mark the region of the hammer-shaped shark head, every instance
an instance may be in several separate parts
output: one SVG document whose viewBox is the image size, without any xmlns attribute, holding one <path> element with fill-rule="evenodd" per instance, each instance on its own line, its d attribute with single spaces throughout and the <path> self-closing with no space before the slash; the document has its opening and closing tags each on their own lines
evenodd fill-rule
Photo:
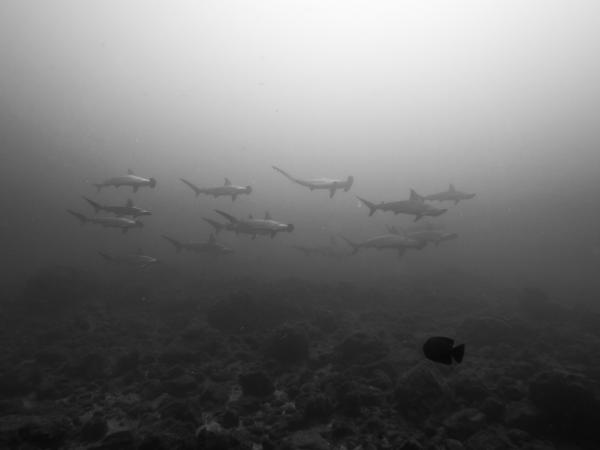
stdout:
<svg viewBox="0 0 600 450">
<path fill-rule="evenodd" d="M 249 185 L 245 187 L 245 191 L 243 191 L 247 194 L 248 194 L 252 193 L 252 189 L 253 190 L 251 186 Z"/>
<path fill-rule="evenodd" d="M 157 184 L 157 182 L 155 178 L 151 177 L 149 179 L 149 185 L 151 188 L 155 188 Z"/>
</svg>

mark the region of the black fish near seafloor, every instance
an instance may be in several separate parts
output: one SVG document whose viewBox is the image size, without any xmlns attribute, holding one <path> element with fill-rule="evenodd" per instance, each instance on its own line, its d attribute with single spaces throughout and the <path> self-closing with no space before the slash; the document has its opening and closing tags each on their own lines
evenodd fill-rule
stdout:
<svg viewBox="0 0 600 450">
<path fill-rule="evenodd" d="M 439 337 L 432 337 L 427 340 L 423 346 L 423 351 L 426 357 L 432 361 L 448 365 L 451 365 L 453 360 L 458 363 L 462 362 L 464 356 L 465 346 L 464 344 L 454 346 L 454 340 L 450 338 L 438 336 Z"/>
</svg>

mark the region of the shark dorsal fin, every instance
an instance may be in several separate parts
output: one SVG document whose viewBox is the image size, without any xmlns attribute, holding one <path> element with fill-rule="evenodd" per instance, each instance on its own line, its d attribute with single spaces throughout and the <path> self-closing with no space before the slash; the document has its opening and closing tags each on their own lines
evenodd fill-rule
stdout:
<svg viewBox="0 0 600 450">
<path fill-rule="evenodd" d="M 454 192 L 456 191 L 454 186 L 451 182 L 451 184 L 449 184 L 449 190 L 450 192 Z"/>
<path fill-rule="evenodd" d="M 216 241 L 215 235 L 212 232 L 209 237 L 209 243 L 215 243 Z"/>
<path fill-rule="evenodd" d="M 133 175 L 134 173 L 135 172 L 131 169 L 128 169 L 127 172 L 128 175 Z"/>
<path fill-rule="evenodd" d="M 267 210 L 265 213 L 264 220 L 272 220 L 272 218 L 269 212 Z"/>
<path fill-rule="evenodd" d="M 416 193 L 417 192 L 413 189 L 411 189 L 410 192 L 410 200 L 413 201 L 423 201 L 423 197 Z"/>
<path fill-rule="evenodd" d="M 126 207 L 127 207 L 131 208 L 133 205 L 133 201 L 130 199 L 129 198 L 126 202 Z"/>
<path fill-rule="evenodd" d="M 230 180 L 226 177 L 225 177 L 224 181 L 224 185 L 226 186 L 230 186 L 232 184 Z"/>
</svg>

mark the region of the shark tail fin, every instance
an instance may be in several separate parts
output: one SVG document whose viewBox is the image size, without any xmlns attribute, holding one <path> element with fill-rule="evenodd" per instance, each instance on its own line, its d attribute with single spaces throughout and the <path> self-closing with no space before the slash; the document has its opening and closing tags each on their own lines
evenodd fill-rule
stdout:
<svg viewBox="0 0 600 450">
<path fill-rule="evenodd" d="M 222 211 L 215 209 L 215 212 L 219 214 L 224 217 L 231 222 L 234 223 L 238 222 L 238 219 L 231 215 Z"/>
<path fill-rule="evenodd" d="M 193 190 L 196 196 L 198 196 L 202 191 L 202 189 L 201 189 L 186 179 L 180 178 L 180 182 L 181 181 Z"/>
<path fill-rule="evenodd" d="M 423 202 L 425 201 L 425 197 L 421 195 L 420 195 L 413 189 L 411 189 L 410 192 L 410 200 L 413 201 L 418 201 Z"/>
<path fill-rule="evenodd" d="M 161 237 L 162 237 L 169 242 L 174 246 L 177 253 L 181 252 L 182 248 L 182 244 L 178 241 L 165 235 L 161 235 Z"/>
<path fill-rule="evenodd" d="M 276 166 L 272 166 L 272 168 L 276 171 L 280 173 L 287 178 L 292 181 L 296 181 L 296 179 L 288 173 L 280 168 Z"/>
<path fill-rule="evenodd" d="M 203 218 L 203 220 L 204 220 L 212 226 L 214 227 L 215 231 L 216 235 L 217 234 L 226 227 L 222 224 L 214 220 L 207 218 Z"/>
<path fill-rule="evenodd" d="M 89 220 L 82 214 L 81 214 L 69 209 L 67 209 L 67 212 L 75 217 L 80 221 L 81 225 L 83 225 Z"/>
<path fill-rule="evenodd" d="M 462 345 L 456 346 L 452 349 L 452 357 L 457 363 L 461 363 L 464 357 L 465 348 L 465 344 L 460 344 Z"/>
<path fill-rule="evenodd" d="M 346 182 L 345 181 L 344 191 L 347 192 L 349 191 L 352 186 L 354 181 L 354 178 L 351 174 L 349 177 L 348 175 Z"/>
<path fill-rule="evenodd" d="M 369 216 L 372 216 L 375 212 L 377 209 L 377 205 L 367 200 L 357 196 L 356 198 L 366 206 L 369 208 Z"/>
<path fill-rule="evenodd" d="M 360 245 L 350 240 L 344 236 L 340 236 L 345 242 L 353 248 L 353 250 L 352 254 L 356 254 L 358 251 L 360 247 Z"/>
<path fill-rule="evenodd" d="M 105 261 L 112 262 L 113 260 L 113 258 L 107 254 L 102 252 L 98 252 L 98 253 Z"/>
<path fill-rule="evenodd" d="M 101 205 L 84 196 L 83 199 L 91 205 L 94 209 L 96 214 L 103 209 Z"/>
</svg>

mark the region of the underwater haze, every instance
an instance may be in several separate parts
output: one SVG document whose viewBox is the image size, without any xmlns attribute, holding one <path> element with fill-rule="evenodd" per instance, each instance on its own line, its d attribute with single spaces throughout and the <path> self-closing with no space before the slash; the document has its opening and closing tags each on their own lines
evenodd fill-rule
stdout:
<svg viewBox="0 0 600 450">
<path fill-rule="evenodd" d="M 259 242 L 240 251 L 238 271 L 255 270 L 257 260 L 266 275 L 310 274 L 302 257 L 279 248 L 294 243 L 327 242 L 330 234 L 350 234 L 361 240 L 384 230 L 385 224 L 402 224 L 404 218 L 381 214 L 369 220 L 353 195 L 389 201 L 407 198 L 410 187 L 423 194 L 445 190 L 450 182 L 478 196 L 439 218 L 460 233 L 460 240 L 440 252 L 415 257 L 417 266 L 454 265 L 502 277 L 593 286 L 600 261 L 600 237 L 597 230 L 600 159 L 597 119 L 599 62 L 598 6 L 594 1 L 566 2 L 418 1 L 386 2 L 232 2 L 53 2 L 3 2 L 1 21 L 3 75 L 0 79 L 4 207 L 8 213 L 3 222 L 3 265 L 12 273 L 53 261 L 93 263 L 95 248 L 139 248 L 173 258 L 155 236 L 166 232 L 197 239 L 208 236 L 211 227 L 197 219 L 217 207 L 239 215 L 270 213 L 276 218 L 297 224 L 296 231 L 275 244 Z M 78 228 L 63 209 L 81 207 L 79 196 L 96 196 L 90 183 L 127 172 L 128 167 L 159 180 L 156 192 L 142 192 L 134 198 L 156 212 L 142 232 L 126 237 Z M 331 200 L 293 185 L 270 169 L 274 164 L 300 177 L 356 177 L 352 191 Z M 253 194 L 232 204 L 224 199 L 195 201 L 179 177 L 214 186 L 228 176 L 234 183 L 253 186 Z M 367 255 L 377 273 L 400 270 L 393 257 Z M 116 202 L 131 197 L 128 192 L 105 191 L 99 199 Z M 348 274 L 361 270 L 356 261 L 342 271 Z"/>
<path fill-rule="evenodd" d="M 600 3 L 592 0 L 518 0 L 278 1 L 151 1 L 3 0 L 0 10 L 0 174 L 2 291 L 4 299 L 29 306 L 17 313 L 28 316 L 47 289 L 35 290 L 40 277 L 55 287 L 81 275 L 86 300 L 149 299 L 163 306 L 174 298 L 192 299 L 202 306 L 239 290 L 245 295 L 292 300 L 305 294 L 319 311 L 333 298 L 351 296 L 341 306 L 340 318 L 363 300 L 403 310 L 408 342 L 419 343 L 427 332 L 452 334 L 472 310 L 463 311 L 465 297 L 493 303 L 488 312 L 476 308 L 475 319 L 494 314 L 507 318 L 518 299 L 558 308 L 596 310 L 600 291 Z M 582 421 L 559 437 L 547 435 L 547 427 L 529 428 L 487 412 L 480 399 L 459 403 L 485 412 L 489 424 L 496 420 L 531 437 L 497 437 L 510 448 L 571 442 L 594 448 Z M 344 442 L 325 436 L 331 445 L 372 445 L 376 448 L 434 448 L 429 435 L 411 436 L 421 447 L 403 447 L 388 436 L 389 445 L 356 437 Z M 126 216 L 95 210 L 85 198 L 104 206 L 124 206 L 128 200 L 153 214 L 138 217 L 143 229 Z M 570 362 L 591 379 L 600 373 L 600 365 L 587 352 L 598 348 L 599 336 Z M 413 189 L 414 208 L 425 208 L 433 214 L 371 210 L 368 204 L 409 200 Z M 194 192 L 181 178 L 202 189 L 233 185 L 252 188 L 233 197 Z M 130 172 L 157 186 L 95 186 Z M 248 229 L 247 218 L 262 219 L 267 212 L 282 230 Z M 446 435 L 470 448 L 491 448 L 462 430 Z M 288 433 L 259 448 L 295 448 Z M 299 182 L 322 177 L 339 181 L 316 190 Z M 455 202 L 434 200 L 435 193 L 475 193 Z M 199 252 L 178 249 L 173 241 L 206 243 Z M 420 311 L 421 295 L 445 298 Z M 324 414 L 328 421 L 338 413 L 339 397 Z M 438 233 L 429 242 L 419 227 Z M 509 406 L 506 396 L 496 393 L 492 399 Z M 453 308 L 460 310 L 460 318 L 444 317 Z M 283 313 L 272 326 L 292 320 Z M 577 321 L 574 334 L 589 332 Z M 542 415 L 552 425 L 553 408 Z M 109 227 L 94 220 L 111 216 Z M 428 316 L 438 325 L 419 325 Z M 225 229 L 217 230 L 206 219 L 218 222 Z M 478 356 L 491 359 L 491 349 Z M 330 335 L 318 342 L 336 342 Z M 477 340 L 477 332 L 462 334 Z"/>
</svg>

